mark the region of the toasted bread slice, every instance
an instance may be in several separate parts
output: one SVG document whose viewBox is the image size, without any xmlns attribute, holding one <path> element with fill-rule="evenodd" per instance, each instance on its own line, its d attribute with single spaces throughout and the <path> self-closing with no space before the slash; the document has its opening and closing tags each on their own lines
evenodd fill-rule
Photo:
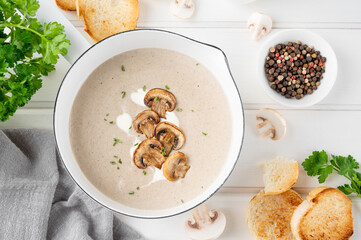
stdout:
<svg viewBox="0 0 361 240">
<path fill-rule="evenodd" d="M 303 201 L 294 212 L 291 222 L 291 228 L 293 233 L 297 240 L 305 240 L 303 239 L 312 240 L 343 240 L 348 239 L 352 236 L 353 232 L 352 202 L 344 193 L 337 189 L 328 187 L 318 187 L 310 192 L 306 200 Z"/>
<path fill-rule="evenodd" d="M 292 190 L 289 190 L 283 193 L 276 195 L 265 195 L 264 190 L 263 190 L 255 196 L 250 202 L 247 209 L 247 223 L 251 233 L 256 239 L 261 240 L 277 239 L 288 240 L 293 240 L 294 238 L 291 231 L 290 222 L 293 212 L 302 201 L 302 199 L 298 193 Z"/>
<path fill-rule="evenodd" d="M 263 164 L 264 174 L 263 179 L 265 186 L 265 194 L 268 195 L 278 194 L 286 191 L 292 188 L 293 185 L 297 182 L 299 174 L 298 164 L 297 161 L 292 160 L 288 160 L 283 157 L 276 157 L 276 158 L 268 161 Z"/>
<path fill-rule="evenodd" d="M 85 30 L 95 41 L 99 41 L 114 34 L 125 31 L 135 29 L 137 22 L 139 14 L 138 0 L 78 0 L 77 4 L 76 4 L 78 8 L 77 12 L 79 17 L 83 17 L 85 26 Z"/>
<path fill-rule="evenodd" d="M 58 7 L 64 10 L 71 11 L 75 11 L 76 9 L 76 5 L 75 1 L 77 0 L 55 0 Z"/>
</svg>

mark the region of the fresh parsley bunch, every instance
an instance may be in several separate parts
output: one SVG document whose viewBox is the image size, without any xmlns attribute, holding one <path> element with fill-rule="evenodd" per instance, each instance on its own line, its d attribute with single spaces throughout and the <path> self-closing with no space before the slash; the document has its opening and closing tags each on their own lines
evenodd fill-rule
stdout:
<svg viewBox="0 0 361 240">
<path fill-rule="evenodd" d="M 41 77 L 46 75 L 55 69 L 54 65 L 56 64 L 60 54 L 66 55 L 70 41 L 66 39 L 63 26 L 56 22 L 51 22 L 42 24 L 34 17 L 39 7 L 39 2 L 36 0 L 0 0 L 0 101 L 0 120 L 5 121 L 16 112 L 17 108 L 25 105 L 42 85 Z"/>
<path fill-rule="evenodd" d="M 328 176 L 334 171 L 348 179 L 352 183 L 342 185 L 337 188 L 342 191 L 347 195 L 354 193 L 361 197 L 361 173 L 354 170 L 359 168 L 359 163 L 350 155 L 346 157 L 340 156 L 331 155 L 331 159 L 329 162 L 329 157 L 324 150 L 322 152 L 314 151 L 312 155 L 307 158 L 302 164 L 303 167 L 309 176 L 318 176 L 319 183 L 324 183 Z"/>
</svg>

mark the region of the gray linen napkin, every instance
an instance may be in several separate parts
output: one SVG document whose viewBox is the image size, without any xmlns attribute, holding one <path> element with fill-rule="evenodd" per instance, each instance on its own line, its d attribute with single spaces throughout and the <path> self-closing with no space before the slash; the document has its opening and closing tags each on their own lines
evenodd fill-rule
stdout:
<svg viewBox="0 0 361 240">
<path fill-rule="evenodd" d="M 11 240 L 27 240 L 52 239 L 71 240 L 94 239 L 106 240 L 111 239 L 129 239 L 133 240 L 144 239 L 142 236 L 113 216 L 111 211 L 103 207 L 86 195 L 73 181 L 64 168 L 57 154 L 52 132 L 43 130 L 30 129 L 0 130 L 0 239 Z"/>
</svg>

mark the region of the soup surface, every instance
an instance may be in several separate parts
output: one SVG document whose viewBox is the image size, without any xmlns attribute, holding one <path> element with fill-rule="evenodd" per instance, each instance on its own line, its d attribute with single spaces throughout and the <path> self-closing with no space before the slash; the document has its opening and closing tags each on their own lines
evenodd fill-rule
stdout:
<svg viewBox="0 0 361 240">
<path fill-rule="evenodd" d="M 107 196 L 123 204 L 133 208 L 154 210 L 171 208 L 193 199 L 210 186 L 220 173 L 228 156 L 232 126 L 230 109 L 224 92 L 210 71 L 194 59 L 180 53 L 163 49 L 137 49 L 117 55 L 104 63 L 92 72 L 81 88 L 72 106 L 69 129 L 71 146 L 75 157 L 81 169 L 92 184 Z M 185 177 L 174 182 L 166 180 L 161 171 L 151 166 L 145 169 L 139 169 L 133 164 L 132 155 L 138 143 L 145 139 L 144 135 L 137 133 L 132 129 L 130 120 L 143 110 L 150 109 L 142 103 L 145 93 L 152 88 L 166 88 L 175 95 L 177 102 L 176 110 L 171 113 L 167 113 L 167 120 L 179 126 L 186 138 L 185 145 L 179 150 L 187 155 L 190 168 Z"/>
</svg>

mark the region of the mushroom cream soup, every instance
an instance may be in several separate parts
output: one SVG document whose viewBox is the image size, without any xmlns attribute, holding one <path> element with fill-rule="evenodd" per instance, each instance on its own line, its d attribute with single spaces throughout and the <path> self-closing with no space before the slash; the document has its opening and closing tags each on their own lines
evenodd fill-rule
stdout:
<svg viewBox="0 0 361 240">
<path fill-rule="evenodd" d="M 223 168 L 228 155 L 231 138 L 232 124 L 230 109 L 225 94 L 213 75 L 207 68 L 194 59 L 180 53 L 163 49 L 137 49 L 120 54 L 108 60 L 92 72 L 79 91 L 72 107 L 69 130 L 73 153 L 82 171 L 92 184 L 107 196 L 123 204 L 133 208 L 154 210 L 171 208 L 193 199 L 209 187 L 220 173 Z M 165 113 L 166 119 L 159 117 L 163 131 L 171 126 L 184 134 L 184 139 L 176 138 L 179 148 L 181 140 L 185 143 L 178 151 L 175 144 L 173 149 L 161 148 L 163 156 L 165 151 L 172 151 L 169 156 L 188 158 L 184 178 L 174 178 L 174 172 L 166 178 L 163 174 L 164 164 L 162 171 L 155 167 L 156 164 L 148 166 L 141 161 L 133 161 L 133 153 L 142 147 L 142 153 L 153 150 L 140 145 L 146 138 L 144 134 L 136 132 L 138 122 L 134 127 L 133 122 L 139 114 L 146 110 L 150 112 L 151 108 L 144 104 L 144 99 L 148 90 L 157 91 L 170 92 L 175 97 L 165 96 L 152 98 L 153 101 L 168 99 L 167 101 L 176 100 L 173 112 L 167 105 L 169 111 Z M 148 129 L 146 135 L 153 135 L 157 130 Z M 154 123 L 154 128 L 160 124 Z M 152 138 L 149 142 L 158 140 Z M 152 124 L 147 123 L 151 129 Z M 167 159 L 160 155 L 159 158 Z M 174 165 L 168 164 L 168 168 Z M 161 123 L 165 121 L 171 123 Z"/>
</svg>

